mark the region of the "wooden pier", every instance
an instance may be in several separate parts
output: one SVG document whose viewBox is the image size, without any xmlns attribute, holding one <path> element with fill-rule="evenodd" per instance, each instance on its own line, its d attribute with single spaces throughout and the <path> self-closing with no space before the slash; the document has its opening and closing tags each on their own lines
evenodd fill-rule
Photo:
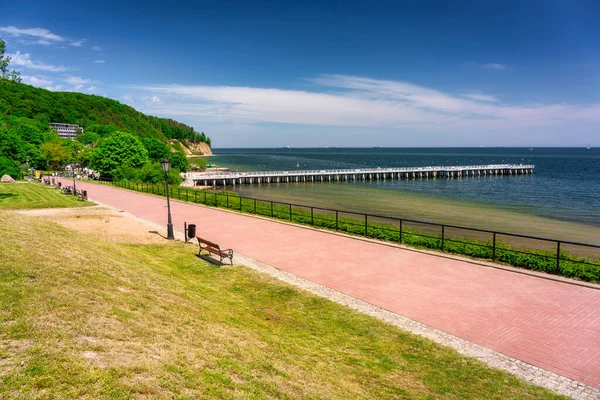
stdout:
<svg viewBox="0 0 600 400">
<path fill-rule="evenodd" d="M 395 168 L 338 169 L 332 170 L 302 170 L 280 171 L 235 172 L 201 173 L 193 172 L 184 174 L 185 181 L 193 181 L 193 186 L 230 186 L 241 185 L 314 182 L 363 181 L 450 178 L 456 178 L 480 176 L 528 175 L 533 173 L 534 165 L 510 164 L 502 164 L 500 165 L 442 166 Z"/>
</svg>

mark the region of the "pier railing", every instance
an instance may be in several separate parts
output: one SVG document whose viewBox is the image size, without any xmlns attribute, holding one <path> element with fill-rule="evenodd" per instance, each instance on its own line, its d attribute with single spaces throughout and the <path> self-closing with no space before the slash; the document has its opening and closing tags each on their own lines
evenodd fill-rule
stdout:
<svg viewBox="0 0 600 400">
<path fill-rule="evenodd" d="M 600 283 L 600 245 L 575 242 L 504 232 L 388 216 L 327 208 L 240 196 L 230 192 L 217 192 L 176 187 L 169 187 L 169 194 L 172 199 L 218 207 L 291 222 L 415 247 L 462 255 L 470 258 L 488 260 L 517 267 L 578 279 L 590 282 Z M 159 185 L 126 181 L 103 181 L 103 183 L 122 188 L 165 197 L 165 185 Z"/>
<path fill-rule="evenodd" d="M 399 167 L 386 167 L 368 168 L 346 169 L 302 170 L 259 171 L 245 172 L 220 172 L 216 173 L 204 172 L 196 173 L 192 172 L 184 174 L 186 178 L 205 180 L 211 180 L 249 178 L 271 177 L 291 175 L 303 175 L 310 176 L 315 175 L 354 174 L 398 173 L 427 172 L 441 171 L 450 172 L 469 170 L 512 169 L 533 169 L 535 165 L 515 164 L 495 164 L 489 165 L 450 166 Z"/>
</svg>

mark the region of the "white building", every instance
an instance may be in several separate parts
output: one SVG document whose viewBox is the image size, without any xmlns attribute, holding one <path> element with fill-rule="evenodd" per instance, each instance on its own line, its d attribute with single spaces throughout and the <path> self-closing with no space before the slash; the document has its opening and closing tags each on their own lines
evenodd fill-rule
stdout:
<svg viewBox="0 0 600 400">
<path fill-rule="evenodd" d="M 79 132 L 83 134 L 84 128 L 77 125 L 68 124 L 60 123 L 50 123 L 49 125 L 51 129 L 55 130 L 58 133 L 59 137 L 74 140 Z"/>
</svg>

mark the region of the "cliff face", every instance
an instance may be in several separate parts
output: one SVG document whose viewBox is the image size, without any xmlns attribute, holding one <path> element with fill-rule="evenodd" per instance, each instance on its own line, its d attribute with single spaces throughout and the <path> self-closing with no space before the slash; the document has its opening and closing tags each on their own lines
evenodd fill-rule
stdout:
<svg viewBox="0 0 600 400">
<path fill-rule="evenodd" d="M 208 156 L 213 155 L 210 147 L 207 143 L 199 142 L 192 142 L 188 140 L 184 140 L 180 142 L 184 152 L 189 156 Z"/>
</svg>

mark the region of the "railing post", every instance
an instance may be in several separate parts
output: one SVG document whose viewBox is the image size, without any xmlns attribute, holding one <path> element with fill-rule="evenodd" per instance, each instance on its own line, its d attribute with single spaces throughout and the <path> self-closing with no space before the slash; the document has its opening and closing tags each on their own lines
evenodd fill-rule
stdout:
<svg viewBox="0 0 600 400">
<path fill-rule="evenodd" d="M 194 190 L 194 201 L 195 203 L 199 202 L 197 200 L 197 190 Z"/>
<path fill-rule="evenodd" d="M 492 256 L 492 260 L 495 260 L 496 256 L 496 232 L 494 232 L 493 235 L 493 241 Z"/>
<path fill-rule="evenodd" d="M 271 218 L 273 218 L 273 201 L 270 201 L 270 210 Z"/>
<path fill-rule="evenodd" d="M 314 207 L 311 207 L 311 226 L 314 226 Z"/>
<path fill-rule="evenodd" d="M 364 228 L 364 236 L 367 237 L 368 231 L 368 216 L 369 215 L 365 214 L 365 219 L 364 223 L 365 221 Z"/>
<path fill-rule="evenodd" d="M 336 218 L 335 229 L 337 232 L 338 228 L 338 218 L 339 220 L 338 215 L 339 213 L 337 209 L 336 211 Z"/>
<path fill-rule="evenodd" d="M 556 266 L 556 271 L 559 275 L 560 273 L 560 246 L 561 242 L 559 241 L 557 241 L 557 249 Z"/>
<path fill-rule="evenodd" d="M 185 189 L 186 195 L 186 201 L 189 201 L 189 192 L 187 188 Z"/>
<path fill-rule="evenodd" d="M 176 188 L 178 189 L 178 199 L 181 200 L 181 195 L 180 188 Z"/>
<path fill-rule="evenodd" d="M 445 226 L 443 225 L 441 225 L 442 231 L 442 236 L 441 240 L 442 238 L 441 245 L 441 251 L 444 252 L 444 240 L 445 230 Z"/>
<path fill-rule="evenodd" d="M 229 208 L 229 196 L 227 192 L 226 195 L 226 208 Z"/>
<path fill-rule="evenodd" d="M 292 221 L 292 205 L 290 202 L 289 207 L 290 221 Z"/>
<path fill-rule="evenodd" d="M 254 203 L 254 212 L 256 215 L 257 205 L 256 199 L 253 199 Z"/>
<path fill-rule="evenodd" d="M 204 191 L 204 203 L 202 204 L 207 204 L 207 193 L 208 192 Z"/>
<path fill-rule="evenodd" d="M 401 218 L 399 221 L 399 243 L 402 243 L 403 241 L 403 221 Z"/>
</svg>

